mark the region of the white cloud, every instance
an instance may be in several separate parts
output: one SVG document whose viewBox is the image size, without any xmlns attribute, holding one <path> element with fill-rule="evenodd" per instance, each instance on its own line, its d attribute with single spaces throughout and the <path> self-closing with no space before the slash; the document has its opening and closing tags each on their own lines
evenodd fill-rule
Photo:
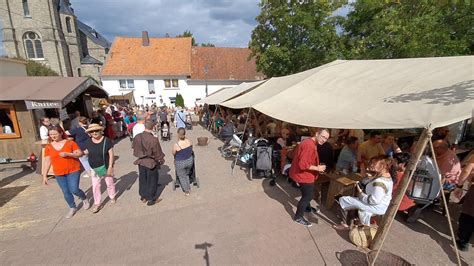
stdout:
<svg viewBox="0 0 474 266">
<path fill-rule="evenodd" d="M 198 43 L 213 43 L 217 46 L 230 47 L 246 47 L 250 39 L 251 32 L 256 25 L 255 17 L 259 14 L 258 0 L 166 0 L 123 0 L 119 1 L 111 0 L 72 0 L 71 2 L 77 17 L 82 21 L 92 27 L 112 41 L 115 36 L 141 36 L 141 31 L 147 30 L 151 37 L 163 36 L 167 33 L 173 36 L 180 34 L 187 30 L 191 31 Z"/>
</svg>

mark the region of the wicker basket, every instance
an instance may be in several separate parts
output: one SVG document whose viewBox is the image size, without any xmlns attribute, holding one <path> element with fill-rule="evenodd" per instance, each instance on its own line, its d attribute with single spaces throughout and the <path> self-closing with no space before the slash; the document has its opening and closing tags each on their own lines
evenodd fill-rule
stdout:
<svg viewBox="0 0 474 266">
<path fill-rule="evenodd" d="M 198 142 L 198 146 L 206 146 L 208 143 L 208 137 L 199 137 L 197 138 Z"/>
<path fill-rule="evenodd" d="M 396 255 L 389 252 L 381 251 L 380 252 L 374 265 L 381 265 L 400 266 L 404 266 L 415 265 L 410 263 L 404 259 Z M 372 262 L 375 257 L 377 250 L 374 250 L 367 253 L 367 261 L 370 266 Z"/>
</svg>

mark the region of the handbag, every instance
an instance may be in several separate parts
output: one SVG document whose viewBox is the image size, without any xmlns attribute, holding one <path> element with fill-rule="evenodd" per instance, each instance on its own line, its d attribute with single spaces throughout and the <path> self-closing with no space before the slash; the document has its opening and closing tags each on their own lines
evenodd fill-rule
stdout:
<svg viewBox="0 0 474 266">
<path fill-rule="evenodd" d="M 104 138 L 103 149 L 103 162 L 104 164 L 98 167 L 94 168 L 93 169 L 97 176 L 99 177 L 103 177 L 107 175 L 107 168 L 105 164 L 105 148 L 106 138 Z"/>
</svg>

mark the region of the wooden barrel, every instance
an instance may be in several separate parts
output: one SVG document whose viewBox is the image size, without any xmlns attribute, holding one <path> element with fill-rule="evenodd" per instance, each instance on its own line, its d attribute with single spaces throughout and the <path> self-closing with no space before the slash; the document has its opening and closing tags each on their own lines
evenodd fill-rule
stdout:
<svg viewBox="0 0 474 266">
<path fill-rule="evenodd" d="M 198 146 L 206 146 L 208 143 L 208 137 L 199 137 L 197 138 L 198 142 Z"/>
</svg>

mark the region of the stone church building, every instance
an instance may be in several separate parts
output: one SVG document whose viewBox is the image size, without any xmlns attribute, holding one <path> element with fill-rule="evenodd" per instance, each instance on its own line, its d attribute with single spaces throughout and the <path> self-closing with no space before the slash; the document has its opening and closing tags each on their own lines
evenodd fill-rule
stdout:
<svg viewBox="0 0 474 266">
<path fill-rule="evenodd" d="M 3 26 L 3 43 L 5 55 L 10 58 L 21 58 L 33 60 L 45 64 L 62 76 L 69 77 L 90 76 L 100 83 L 99 75 L 111 45 L 105 38 L 92 28 L 80 21 L 76 16 L 69 0 L 0 0 L 0 19 Z"/>
</svg>

